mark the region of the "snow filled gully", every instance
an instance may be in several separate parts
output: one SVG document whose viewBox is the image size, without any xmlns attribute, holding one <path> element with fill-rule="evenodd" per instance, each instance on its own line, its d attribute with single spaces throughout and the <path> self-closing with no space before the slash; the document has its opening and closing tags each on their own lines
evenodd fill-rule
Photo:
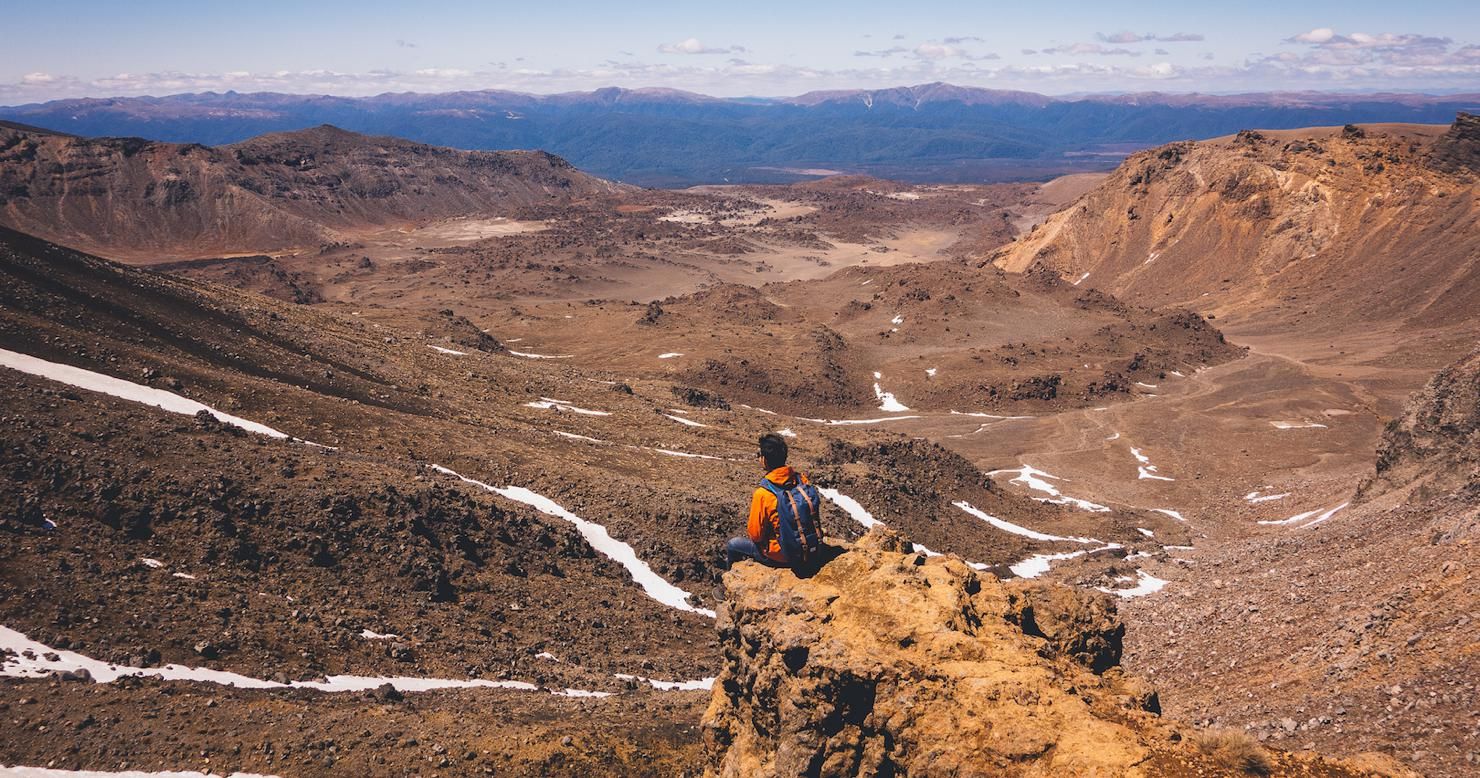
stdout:
<svg viewBox="0 0 1480 778">
<path fill-rule="evenodd" d="M 277 439 L 297 439 L 285 433 L 265 425 L 228 414 L 194 400 L 179 395 L 81 368 L 49 361 L 0 348 L 0 366 L 59 382 L 78 388 L 148 405 L 168 412 L 193 416 L 204 410 L 222 422 Z"/>
<path fill-rule="evenodd" d="M 713 610 L 696 607 L 688 602 L 691 594 L 673 585 L 653 571 L 649 565 L 641 560 L 631 546 L 612 537 L 603 525 L 584 519 L 570 512 L 552 500 L 528 489 L 516 486 L 500 488 L 466 477 L 448 468 L 433 463 L 432 469 L 511 500 L 530 506 L 541 512 L 571 523 L 595 550 L 623 566 L 648 596 L 666 606 L 712 618 L 717 616 Z"/>
<path fill-rule="evenodd" d="M 147 668 L 110 664 L 75 652 L 56 649 L 36 641 L 17 631 L 0 626 L 0 651 L 11 652 L 0 666 L 0 676 L 27 678 L 39 678 L 61 673 L 70 673 L 100 683 L 110 683 L 122 677 L 156 677 L 163 680 L 208 683 L 247 689 L 311 689 L 329 693 L 358 692 L 375 689 L 388 684 L 405 693 L 452 689 L 486 688 L 525 691 L 545 691 L 552 695 L 577 698 L 599 698 L 613 696 L 612 692 L 577 689 L 545 689 L 527 681 L 378 676 L 331 675 L 320 681 L 296 681 L 283 683 L 225 671 L 171 664 L 160 667 Z M 710 678 L 688 681 L 660 681 L 616 673 L 618 680 L 640 680 L 659 690 L 693 690 L 710 688 L 714 679 Z"/>
<path fill-rule="evenodd" d="M 1122 545 L 1085 538 L 1064 538 L 1037 532 L 985 514 L 964 501 L 959 501 L 953 504 L 964 511 L 991 524 L 999 529 L 1034 539 L 1098 544 L 1098 547 L 1060 553 L 1036 554 L 1007 567 L 1015 575 L 1022 578 L 1035 578 L 1048 571 L 1053 562 L 1070 559 L 1088 554 L 1119 550 Z M 884 525 L 854 499 L 834 489 L 820 487 L 819 492 L 866 529 Z M 912 541 L 915 549 L 927 556 L 937 556 L 941 554 Z M 976 562 L 964 561 L 969 566 L 978 570 L 987 569 L 988 565 Z"/>
<path fill-rule="evenodd" d="M 1038 554 L 1008 566 L 1014 574 L 1024 578 L 1034 578 L 1048 571 L 1053 562 L 1067 560 L 1088 554 L 1124 549 L 1121 544 L 1084 537 L 1063 537 L 1040 532 L 992 516 L 963 501 L 957 501 L 954 506 L 998 529 L 1034 540 L 1046 542 L 1069 542 L 1100 546 L 1096 548 L 1076 551 Z M 1010 482 L 1051 496 L 1033 498 L 1042 502 L 1059 505 L 1070 505 L 1089 512 L 1111 512 L 1109 507 L 1081 499 L 1063 495 L 1052 481 L 1066 480 L 1023 463 L 1019 468 L 1001 469 L 988 472 L 988 478 L 1011 473 Z M 1128 579 L 1122 582 L 1135 582 L 1136 586 L 1126 589 L 1099 589 L 1126 598 L 1159 592 L 1168 582 L 1137 569 L 1137 579 Z M 1187 521 L 1178 511 L 1158 508 L 1152 510 L 1182 522 Z M 1142 464 L 1143 473 L 1150 463 L 1133 447 L 1132 452 Z M 1154 474 L 1155 468 L 1151 466 L 1151 479 L 1173 480 Z M 1140 530 L 1144 535 L 1151 536 L 1149 530 Z"/>
<path fill-rule="evenodd" d="M 8 766 L 0 765 L 0 778 L 276 778 L 276 776 L 251 773 L 235 772 L 227 774 L 207 773 L 192 770 L 180 771 L 142 771 L 130 770 L 116 771 L 72 770 L 23 766 Z"/>
</svg>

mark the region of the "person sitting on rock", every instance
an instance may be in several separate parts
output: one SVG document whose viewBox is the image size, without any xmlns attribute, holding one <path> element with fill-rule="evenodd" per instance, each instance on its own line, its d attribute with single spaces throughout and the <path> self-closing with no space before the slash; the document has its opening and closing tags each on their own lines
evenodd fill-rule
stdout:
<svg viewBox="0 0 1480 778">
<path fill-rule="evenodd" d="M 817 562 L 822 546 L 820 494 L 803 474 L 787 465 L 788 450 L 785 442 L 778 434 L 768 433 L 759 438 L 758 461 L 766 475 L 753 493 L 749 513 L 746 537 L 732 537 L 726 544 L 727 567 L 744 560 L 756 561 L 767 566 L 801 568 Z"/>
</svg>

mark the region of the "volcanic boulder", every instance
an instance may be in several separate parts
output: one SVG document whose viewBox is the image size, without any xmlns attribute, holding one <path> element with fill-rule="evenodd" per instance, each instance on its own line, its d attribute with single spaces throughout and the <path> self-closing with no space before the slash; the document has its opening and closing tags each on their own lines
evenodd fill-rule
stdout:
<svg viewBox="0 0 1480 778">
<path fill-rule="evenodd" d="M 1472 495 L 1480 495 L 1480 348 L 1436 374 L 1425 387 L 1410 398 L 1402 415 L 1388 424 L 1377 452 L 1376 472 L 1361 485 L 1358 495 L 1362 500 L 1412 486 L 1410 501 L 1416 501 L 1451 492 L 1469 491 Z"/>
</svg>

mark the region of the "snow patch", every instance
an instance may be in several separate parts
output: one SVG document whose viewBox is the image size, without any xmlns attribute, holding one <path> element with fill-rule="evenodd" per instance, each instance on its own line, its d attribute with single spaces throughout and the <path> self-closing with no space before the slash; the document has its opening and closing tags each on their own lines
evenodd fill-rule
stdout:
<svg viewBox="0 0 1480 778">
<path fill-rule="evenodd" d="M 251 773 L 235 772 L 228 774 L 204 773 L 192 770 L 182 771 L 160 771 L 156 772 L 132 770 L 115 771 L 73 770 L 24 766 L 0 766 L 0 776 L 20 778 L 276 778 L 276 776 Z"/>
<path fill-rule="evenodd" d="M 551 430 L 554 434 L 566 438 L 600 444 L 606 444 L 606 441 L 583 435 L 555 430 Z"/>
<path fill-rule="evenodd" d="M 1301 422 L 1271 421 L 1269 425 L 1281 430 L 1316 428 L 1327 428 L 1327 425 L 1311 422 Z"/>
<path fill-rule="evenodd" d="M 1124 599 L 1128 599 L 1148 595 L 1159 591 L 1170 582 L 1158 578 L 1138 568 L 1136 586 L 1124 589 L 1111 589 L 1104 587 L 1096 587 L 1099 591 L 1116 595 Z"/>
<path fill-rule="evenodd" d="M 1062 494 L 1056 486 L 1045 479 L 1066 480 L 1035 468 L 1024 463 L 1020 468 L 995 470 L 987 473 L 988 478 L 1007 473 L 1016 474 L 1008 482 L 1023 486 L 1031 490 L 1049 494 L 1050 498 L 1035 498 L 1042 502 L 1061 505 L 1072 505 L 1086 511 L 1103 513 L 1112 511 L 1109 507 Z"/>
<path fill-rule="evenodd" d="M 1325 521 L 1333 517 L 1338 512 L 1349 506 L 1349 502 L 1337 506 L 1326 511 L 1313 521 L 1309 522 L 1308 524 L 1302 525 L 1301 529 L 1312 527 Z"/>
<path fill-rule="evenodd" d="M 568 359 L 574 355 L 547 355 L 509 350 L 508 353 L 515 356 L 531 359 Z"/>
<path fill-rule="evenodd" d="M 829 488 L 819 488 L 818 492 L 840 508 L 858 523 L 866 529 L 882 524 L 854 499 L 846 495 L 841 494 L 838 490 Z"/>
<path fill-rule="evenodd" d="M 712 677 L 694 680 L 678 681 L 665 681 L 625 674 L 614 674 L 617 679 L 647 683 L 655 689 L 663 691 L 711 690 L 716 678 Z"/>
<path fill-rule="evenodd" d="M 63 383 L 82 389 L 152 406 L 170 412 L 193 416 L 201 411 L 206 411 L 222 422 L 274 438 L 289 439 L 289 435 L 273 428 L 228 414 L 206 405 L 179 395 L 73 366 L 51 362 L 9 350 L 0 349 L 0 366 Z"/>
<path fill-rule="evenodd" d="M 1130 450 L 1132 454 L 1139 462 L 1138 471 L 1138 479 L 1147 480 L 1175 481 L 1174 478 L 1164 476 L 1157 473 L 1157 466 L 1150 464 L 1149 458 L 1142 454 L 1139 449 L 1131 446 Z"/>
<path fill-rule="evenodd" d="M 1006 416 L 981 412 L 962 412 L 951 410 L 949 415 L 954 415 L 981 418 L 988 418 L 1002 420 L 1013 420 L 1030 419 L 1036 417 L 1024 415 Z"/>
<path fill-rule="evenodd" d="M 367 628 L 361 631 L 360 636 L 365 639 L 374 640 L 378 640 L 395 639 L 399 637 L 398 635 L 389 633 L 379 633 Z"/>
<path fill-rule="evenodd" d="M 434 345 L 429 345 L 430 348 L 440 353 L 448 355 L 459 356 L 465 356 L 466 352 L 456 350 Z"/>
<path fill-rule="evenodd" d="M 151 568 L 156 569 L 164 567 L 164 563 L 160 560 L 151 558 L 141 558 L 141 562 L 145 565 Z"/>
<path fill-rule="evenodd" d="M 895 416 L 872 419 L 861 419 L 833 420 L 799 417 L 802 420 L 832 426 L 867 425 L 903 420 L 918 419 L 923 418 L 918 415 L 904 415 L 902 416 Z"/>
<path fill-rule="evenodd" d="M 570 412 L 583 415 L 598 416 L 610 416 L 609 412 L 585 409 L 572 405 L 564 401 L 545 397 L 541 397 L 539 401 L 524 403 L 525 407 L 540 409 L 551 409 L 564 412 Z"/>
<path fill-rule="evenodd" d="M 1315 520 L 1301 527 L 1309 527 L 1327 520 L 1349 505 L 1349 503 L 1343 503 L 1326 511 L 1320 508 L 1296 514 L 1286 519 L 1276 520 L 1260 520 L 1257 524 L 1266 525 L 1287 525 L 1299 523 L 1318 516 Z"/>
<path fill-rule="evenodd" d="M 648 564 L 639 559 L 631 546 L 612 537 L 603 525 L 583 519 L 546 497 L 523 487 L 513 486 L 498 488 L 466 477 L 442 466 L 433 464 L 433 469 L 509 499 L 526 504 L 544 513 L 564 520 L 572 524 L 595 550 L 623 566 L 649 597 L 667 606 L 712 618 L 716 616 L 715 611 L 689 605 L 689 593 L 673 585 L 654 572 Z"/>
<path fill-rule="evenodd" d="M 1037 540 L 1055 542 L 1069 542 L 1095 544 L 1103 542 L 1095 539 L 1079 537 L 1063 537 L 1040 532 L 1024 527 L 990 515 L 976 508 L 965 501 L 957 501 L 952 504 L 956 507 L 1004 531 Z"/>
<path fill-rule="evenodd" d="M 684 354 L 679 352 L 669 352 L 658 355 L 658 359 L 671 359 L 679 357 L 684 356 Z"/>
<path fill-rule="evenodd" d="M 1262 495 L 1256 490 L 1245 495 L 1243 499 L 1251 504 L 1257 504 L 1270 501 L 1279 500 L 1290 496 L 1291 493 L 1283 493 L 1266 495 Z"/>
<path fill-rule="evenodd" d="M 74 652 L 55 649 L 30 639 L 19 632 L 0 625 L 0 648 L 13 652 L 0 666 L 0 676 L 36 678 L 64 671 L 86 670 L 95 683 L 111 683 L 119 678 L 133 676 L 210 683 L 241 688 L 271 689 L 290 688 L 313 689 L 326 692 L 354 692 L 370 690 L 388 683 L 404 693 L 456 688 L 494 688 L 536 691 L 540 688 L 530 682 L 406 677 L 332 675 L 321 681 L 298 681 L 282 683 L 224 671 L 171 664 L 153 668 L 143 668 L 110 664 Z M 550 692 L 565 697 L 571 690 Z"/>
<path fill-rule="evenodd" d="M 662 454 L 675 457 L 690 458 L 712 460 L 723 460 L 720 457 L 679 451 L 661 448 L 650 448 L 649 450 Z"/>
<path fill-rule="evenodd" d="M 1120 544 L 1110 543 L 1100 548 L 1058 553 L 1033 555 L 1019 562 L 1009 565 L 1009 570 L 1015 575 L 1022 578 L 1035 578 L 1049 570 L 1053 562 L 1074 558 L 1088 554 L 1121 549 Z"/>
<path fill-rule="evenodd" d="M 1154 512 L 1162 513 L 1179 521 L 1186 522 L 1185 517 L 1179 512 L 1171 509 L 1153 508 Z"/>
<path fill-rule="evenodd" d="M 938 371 L 937 368 L 928 368 L 924 371 L 928 377 L 932 378 L 936 376 Z"/>
<path fill-rule="evenodd" d="M 662 414 L 667 418 L 685 425 L 695 427 L 708 427 L 709 425 L 678 416 L 667 414 Z"/>
<path fill-rule="evenodd" d="M 797 437 L 797 433 L 789 428 L 783 428 L 775 433 L 783 437 Z"/>
<path fill-rule="evenodd" d="M 182 572 L 173 572 L 172 575 L 174 577 L 187 580 L 196 580 L 196 576 L 194 575 Z"/>
</svg>

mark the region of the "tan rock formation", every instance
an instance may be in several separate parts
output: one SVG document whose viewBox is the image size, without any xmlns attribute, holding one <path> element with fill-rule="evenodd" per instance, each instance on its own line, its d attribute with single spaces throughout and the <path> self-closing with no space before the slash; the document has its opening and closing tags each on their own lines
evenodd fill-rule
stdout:
<svg viewBox="0 0 1480 778">
<path fill-rule="evenodd" d="M 1226 756 L 1227 744 L 1203 751 L 1158 717 L 1156 693 L 1145 683 L 1125 675 L 1118 666 L 1122 626 L 1109 599 L 1057 586 L 983 578 L 960 560 L 913 553 L 897 535 L 876 529 L 809 578 L 745 563 L 725 576 L 727 599 L 718 622 L 726 663 L 703 723 L 711 776 L 1114 775 L 1242 774 L 1290 767 L 1290 774 L 1347 775 L 1362 771 L 1313 758 L 1269 754 L 1251 742 L 1243 745 L 1245 760 L 1235 765 Z"/>
</svg>

